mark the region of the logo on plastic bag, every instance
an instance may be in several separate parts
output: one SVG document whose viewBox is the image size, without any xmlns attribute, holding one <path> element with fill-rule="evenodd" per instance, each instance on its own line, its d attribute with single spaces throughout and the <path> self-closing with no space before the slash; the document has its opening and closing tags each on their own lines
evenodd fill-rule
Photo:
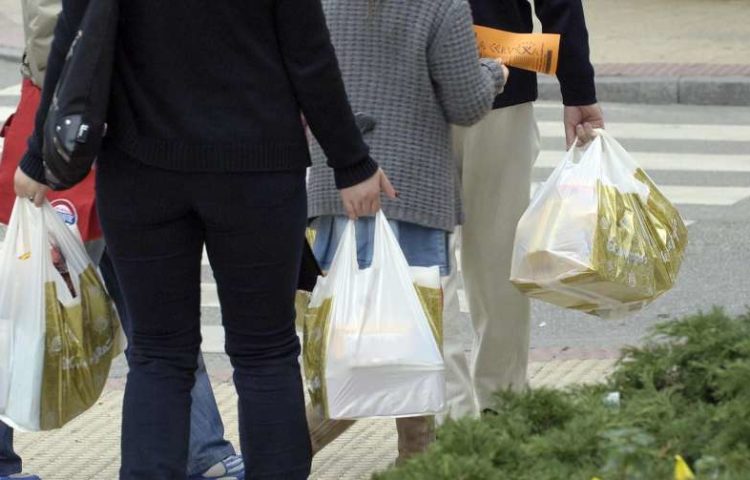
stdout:
<svg viewBox="0 0 750 480">
<path fill-rule="evenodd" d="M 77 225 L 77 221 L 78 217 L 77 211 L 74 205 L 69 200 L 65 199 L 56 199 L 51 202 L 51 204 L 56 213 L 58 214 L 65 224 L 69 226 L 73 226 Z"/>
</svg>

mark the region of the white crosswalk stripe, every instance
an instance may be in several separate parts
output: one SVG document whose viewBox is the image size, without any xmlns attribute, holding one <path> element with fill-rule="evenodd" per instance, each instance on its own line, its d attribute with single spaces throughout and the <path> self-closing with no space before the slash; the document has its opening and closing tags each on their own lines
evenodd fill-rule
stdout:
<svg viewBox="0 0 750 480">
<path fill-rule="evenodd" d="M 217 325 L 205 325 L 201 327 L 202 343 L 201 347 L 203 352 L 208 353 L 222 353 L 225 351 L 224 346 L 224 341 L 225 335 L 223 326 Z"/>
<path fill-rule="evenodd" d="M 671 141 L 682 140 L 725 141 L 741 142 L 750 140 L 750 126 L 740 125 L 706 125 L 684 124 L 638 123 L 607 123 L 606 128 L 615 138 L 622 139 L 661 140 Z M 560 122 L 544 121 L 538 123 L 542 137 L 557 138 L 563 138 Z"/>
<path fill-rule="evenodd" d="M 680 205 L 731 206 L 744 199 L 750 197 L 750 188 L 746 187 L 721 187 L 660 185 L 659 189 L 673 204 Z M 535 181 L 532 185 L 532 194 L 542 184 Z"/>
<path fill-rule="evenodd" d="M 212 282 L 201 282 L 201 306 L 209 308 L 217 308 L 220 306 L 218 296 L 216 283 Z"/>
<path fill-rule="evenodd" d="M 21 84 L 18 84 L 0 89 L 0 97 L 11 97 L 15 98 L 20 97 L 21 91 Z"/>
<path fill-rule="evenodd" d="M 750 125 L 654 123 L 611 122 L 607 124 L 608 131 L 616 138 L 625 142 L 639 142 L 640 146 L 683 141 L 742 145 L 735 142 L 750 142 Z M 734 148 L 725 150 L 735 153 L 706 153 L 705 149 L 682 153 L 664 153 L 653 151 L 630 151 L 634 158 L 648 172 L 672 172 L 702 174 L 696 178 L 713 174 L 750 174 L 750 149 L 745 150 Z M 698 206 L 728 208 L 750 197 L 750 187 L 712 185 L 703 179 L 698 185 L 686 185 L 658 184 L 664 194 L 678 206 L 688 208 Z M 536 108 L 546 118 L 539 122 L 540 132 L 546 144 L 564 145 L 561 122 L 549 120 L 558 112 L 562 114 L 560 105 L 549 103 L 539 103 Z M 562 149 L 542 150 L 535 164 L 535 178 L 541 179 L 560 162 L 564 154 Z M 224 352 L 224 329 L 219 325 L 205 325 L 202 329 L 204 339 L 203 350 L 209 352 Z M 0 89 L 0 123 L 12 113 L 20 93 L 20 84 Z M 201 304 L 204 309 L 216 310 L 220 307 L 215 284 L 212 279 L 201 284 L 202 299 Z M 204 269 L 211 270 L 205 250 L 201 261 Z M 460 304 L 463 311 L 468 310 L 465 294 L 461 292 Z M 540 183 L 535 183 L 531 188 L 537 188 Z M 688 220 L 689 226 L 695 222 Z"/>
<path fill-rule="evenodd" d="M 0 106 L 0 125 L 2 125 L 9 116 L 15 111 L 15 107 L 4 106 Z"/>
<path fill-rule="evenodd" d="M 647 171 L 654 170 L 678 171 L 715 172 L 750 172 L 750 155 L 734 154 L 719 155 L 709 154 L 658 153 L 649 152 L 630 152 L 641 167 Z M 562 150 L 558 151 L 544 150 L 540 154 L 534 166 L 538 168 L 554 168 L 559 164 L 564 154 Z"/>
</svg>

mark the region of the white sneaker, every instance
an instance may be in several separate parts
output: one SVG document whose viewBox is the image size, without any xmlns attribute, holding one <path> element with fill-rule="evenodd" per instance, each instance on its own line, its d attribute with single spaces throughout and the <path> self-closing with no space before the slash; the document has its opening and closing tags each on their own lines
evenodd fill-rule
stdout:
<svg viewBox="0 0 750 480">
<path fill-rule="evenodd" d="M 192 476 L 188 480 L 245 480 L 245 473 L 243 457 L 239 455 L 231 455 L 201 474 Z M 4 480 L 1 476 L 0 480 Z"/>
</svg>

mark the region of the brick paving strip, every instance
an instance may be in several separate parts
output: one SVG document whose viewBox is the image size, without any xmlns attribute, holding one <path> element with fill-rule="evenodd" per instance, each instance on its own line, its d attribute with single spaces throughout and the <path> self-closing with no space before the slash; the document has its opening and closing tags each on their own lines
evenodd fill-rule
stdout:
<svg viewBox="0 0 750 480">
<path fill-rule="evenodd" d="M 607 103 L 674 104 L 703 105 L 750 106 L 750 64 L 726 64 L 646 62 L 642 63 L 595 63 L 597 95 L 600 102 Z M 539 91 L 539 98 L 543 100 L 560 101 L 559 86 L 556 79 L 548 76 L 540 76 Z"/>
<path fill-rule="evenodd" d="M 697 63 L 693 64 L 685 63 L 605 63 L 594 66 L 598 77 L 616 77 L 620 76 L 631 77 L 715 77 L 750 76 L 750 64 L 713 64 Z"/>
</svg>

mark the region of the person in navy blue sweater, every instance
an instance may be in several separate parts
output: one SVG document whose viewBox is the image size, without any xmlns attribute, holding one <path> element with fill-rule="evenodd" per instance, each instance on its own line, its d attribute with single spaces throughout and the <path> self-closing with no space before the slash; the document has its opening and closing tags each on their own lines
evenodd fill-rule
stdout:
<svg viewBox="0 0 750 480">
<path fill-rule="evenodd" d="M 120 17 L 107 136 L 97 161 L 97 209 L 130 320 L 129 369 L 123 407 L 121 480 L 184 480 L 188 455 L 191 397 L 201 340 L 200 315 L 201 255 L 205 244 L 216 280 L 239 405 L 240 440 L 248 478 L 295 480 L 308 478 L 312 462 L 298 357 L 301 348 L 295 329 L 295 297 L 307 223 L 305 170 L 310 161 L 302 114 L 325 152 L 349 217 L 373 214 L 380 208 L 381 190 L 395 198 L 395 191 L 370 155 L 351 111 L 319 0 L 183 0 L 176 9 L 174 2 L 145 0 L 120 1 Z M 46 191 L 41 153 L 43 124 L 68 49 L 90 0 L 64 0 L 51 51 L 36 128 L 16 175 L 16 195 L 41 205 Z"/>
<path fill-rule="evenodd" d="M 503 93 L 496 98 L 493 111 L 478 124 L 467 128 L 456 128 L 453 135 L 456 154 L 461 163 L 465 214 L 461 248 L 463 275 L 475 336 L 472 358 L 467 362 L 463 345 L 445 345 L 451 415 L 475 415 L 493 406 L 493 392 L 509 388 L 522 389 L 526 384 L 530 329 L 529 301 L 509 283 L 510 267 L 516 225 L 528 205 L 532 166 L 539 152 L 539 133 L 534 116 L 533 103 L 537 97 L 537 79 L 534 73 L 513 68 Z M 594 136 L 593 127 L 604 127 L 602 111 L 597 103 L 593 68 L 589 59 L 588 34 L 581 0 L 534 0 L 534 10 L 545 32 L 562 34 L 557 76 L 560 84 L 564 106 L 563 125 L 568 147 L 578 138 L 583 144 Z M 527 34 L 533 30 L 532 5 L 526 0 L 470 0 L 476 25 Z M 459 321 L 456 296 L 451 291 L 458 283 L 454 275 L 447 292 L 446 325 Z"/>
</svg>

